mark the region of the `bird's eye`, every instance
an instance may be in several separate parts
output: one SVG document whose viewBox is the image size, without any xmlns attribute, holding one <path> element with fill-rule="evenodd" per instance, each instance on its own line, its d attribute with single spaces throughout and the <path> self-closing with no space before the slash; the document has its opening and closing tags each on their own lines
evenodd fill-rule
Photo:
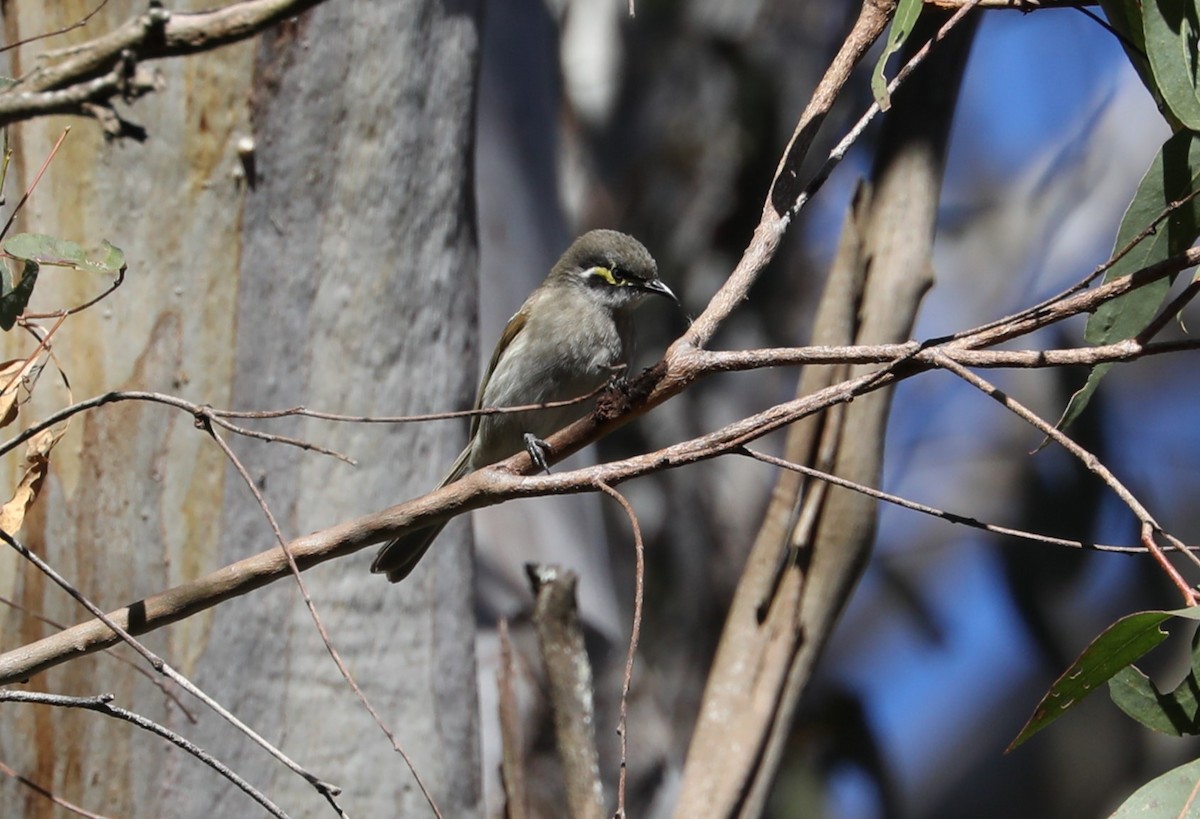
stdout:
<svg viewBox="0 0 1200 819">
<path fill-rule="evenodd" d="M 589 279 L 596 285 L 622 286 L 628 284 L 628 279 L 626 275 L 618 269 L 598 265 L 590 269 L 589 274 Z"/>
</svg>

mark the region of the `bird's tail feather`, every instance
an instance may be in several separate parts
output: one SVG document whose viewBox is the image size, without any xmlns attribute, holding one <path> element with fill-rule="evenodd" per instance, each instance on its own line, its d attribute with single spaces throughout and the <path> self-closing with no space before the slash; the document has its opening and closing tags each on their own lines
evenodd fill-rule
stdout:
<svg viewBox="0 0 1200 819">
<path fill-rule="evenodd" d="M 389 542 L 380 549 L 371 566 L 372 573 L 385 573 L 389 582 L 396 583 L 406 578 L 413 570 L 445 526 L 443 522 L 434 526 L 416 530 Z"/>
<path fill-rule="evenodd" d="M 413 570 L 445 526 L 446 521 L 434 525 L 409 532 L 387 543 L 381 547 L 371 565 L 371 573 L 384 573 L 389 581 L 393 583 L 399 582 L 406 578 Z M 443 487 L 459 479 L 469 471 L 470 445 L 457 458 L 450 471 L 441 482 L 437 488 Z"/>
</svg>

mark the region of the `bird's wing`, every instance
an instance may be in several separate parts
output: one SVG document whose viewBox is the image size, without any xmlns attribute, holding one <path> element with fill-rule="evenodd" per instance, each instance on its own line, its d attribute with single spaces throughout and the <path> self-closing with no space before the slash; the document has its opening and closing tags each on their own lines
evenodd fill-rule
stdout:
<svg viewBox="0 0 1200 819">
<path fill-rule="evenodd" d="M 474 407 L 475 411 L 481 409 L 484 396 L 489 382 L 502 356 L 512 342 L 526 325 L 528 315 L 524 305 L 520 310 L 510 319 L 496 345 L 486 372 L 480 384 Z M 474 440 L 482 415 L 473 415 L 470 427 L 470 439 Z"/>
</svg>

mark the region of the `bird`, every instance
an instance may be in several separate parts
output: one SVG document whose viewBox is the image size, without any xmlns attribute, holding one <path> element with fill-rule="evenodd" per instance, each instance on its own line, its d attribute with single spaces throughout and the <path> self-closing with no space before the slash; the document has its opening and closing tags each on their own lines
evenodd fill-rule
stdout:
<svg viewBox="0 0 1200 819">
<path fill-rule="evenodd" d="M 656 261 L 643 244 L 631 236 L 614 230 L 598 229 L 584 233 L 574 241 L 506 325 L 478 389 L 474 409 L 553 403 L 584 397 L 610 381 L 627 365 L 633 342 L 632 312 L 648 296 L 662 296 L 679 305 L 678 297 L 659 279 Z M 545 437 L 586 415 L 591 403 L 583 401 L 561 406 L 519 412 L 473 415 L 467 444 L 437 488 L 444 487 L 471 472 L 527 450 L 536 465 L 547 471 Z M 390 582 L 399 582 L 410 574 L 446 524 L 440 523 L 406 533 L 380 547 L 370 571 L 385 574 Z"/>
</svg>

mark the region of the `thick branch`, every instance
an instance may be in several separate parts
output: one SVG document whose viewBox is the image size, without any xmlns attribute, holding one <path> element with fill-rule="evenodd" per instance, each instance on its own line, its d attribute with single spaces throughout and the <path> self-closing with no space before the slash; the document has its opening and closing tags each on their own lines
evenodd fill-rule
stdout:
<svg viewBox="0 0 1200 819">
<path fill-rule="evenodd" d="M 249 38 L 287 18 L 293 17 L 319 4 L 323 0 L 244 0 L 217 10 L 197 13 L 178 13 L 155 7 L 125 23 L 113 31 L 63 52 L 42 55 L 44 62 L 0 94 L 0 126 L 49 113 L 90 114 L 84 107 L 87 103 L 104 105 L 117 95 L 153 90 L 144 80 L 131 87 L 134 69 L 139 61 L 189 55 L 210 50 Z"/>
</svg>

